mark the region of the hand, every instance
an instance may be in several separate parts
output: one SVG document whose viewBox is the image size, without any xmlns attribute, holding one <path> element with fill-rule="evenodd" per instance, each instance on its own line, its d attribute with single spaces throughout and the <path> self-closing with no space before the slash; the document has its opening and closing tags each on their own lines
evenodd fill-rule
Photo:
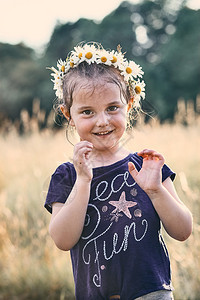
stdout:
<svg viewBox="0 0 200 300">
<path fill-rule="evenodd" d="M 140 187 L 148 194 L 153 193 L 159 190 L 162 186 L 162 175 L 161 171 L 164 164 L 164 157 L 156 151 L 146 149 L 142 151 L 137 153 L 137 155 L 143 157 L 143 164 L 141 170 L 138 172 L 135 166 L 132 162 L 129 162 L 128 165 L 129 171 L 133 178 Z"/>
<path fill-rule="evenodd" d="M 77 177 L 81 178 L 87 181 L 91 181 L 93 176 L 92 169 L 92 165 L 90 159 L 91 154 L 93 147 L 93 146 L 90 142 L 86 141 L 82 141 L 78 143 L 77 143 L 74 148 L 74 153 L 73 162 L 77 173 Z"/>
</svg>

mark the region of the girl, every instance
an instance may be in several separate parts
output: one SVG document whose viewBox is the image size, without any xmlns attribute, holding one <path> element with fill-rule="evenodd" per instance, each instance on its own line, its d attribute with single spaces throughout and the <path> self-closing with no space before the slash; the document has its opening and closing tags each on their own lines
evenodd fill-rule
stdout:
<svg viewBox="0 0 200 300">
<path fill-rule="evenodd" d="M 56 94 L 60 101 L 60 108 L 70 125 L 74 126 L 80 138 L 80 142 L 74 146 L 73 164 L 69 162 L 61 164 L 52 176 L 46 200 L 45 206 L 52 214 L 49 228 L 50 234 L 58 248 L 71 251 L 71 255 L 75 285 L 76 300 L 120 299 L 124 300 L 143 299 L 173 299 L 170 272 L 169 256 L 160 232 L 160 220 L 170 236 L 181 241 L 187 239 L 191 233 L 192 227 L 192 221 L 191 214 L 178 197 L 172 183 L 175 175 L 164 163 L 164 157 L 155 151 L 146 149 L 137 153 L 130 153 L 118 143 L 126 130 L 126 111 L 131 117 L 134 109 L 138 109 L 141 97 L 145 96 L 144 90 L 145 84 L 138 79 L 143 73 L 142 68 L 133 61 L 128 62 L 118 48 L 118 52 L 104 50 L 102 46 L 93 43 L 78 46 L 71 52 L 66 61 L 58 60 L 58 70 L 52 67 Z"/>
</svg>

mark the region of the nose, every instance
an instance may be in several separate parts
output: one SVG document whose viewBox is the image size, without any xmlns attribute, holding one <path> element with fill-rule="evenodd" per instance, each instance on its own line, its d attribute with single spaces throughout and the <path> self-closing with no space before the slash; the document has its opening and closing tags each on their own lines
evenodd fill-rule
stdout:
<svg viewBox="0 0 200 300">
<path fill-rule="evenodd" d="M 97 115 L 97 119 L 96 126 L 100 127 L 104 127 L 108 125 L 109 123 L 109 116 L 110 115 L 106 114 L 106 112 L 102 112 Z"/>
</svg>

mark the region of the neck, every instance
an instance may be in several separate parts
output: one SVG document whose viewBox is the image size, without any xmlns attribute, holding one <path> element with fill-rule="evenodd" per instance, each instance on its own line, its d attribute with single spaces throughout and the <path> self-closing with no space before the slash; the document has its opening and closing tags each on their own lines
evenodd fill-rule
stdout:
<svg viewBox="0 0 200 300">
<path fill-rule="evenodd" d="M 124 148 L 120 147 L 116 150 L 112 149 L 110 149 L 106 151 L 98 151 L 94 149 L 94 150 L 91 157 L 93 163 L 93 167 L 99 167 L 109 165 L 114 163 L 126 157 L 129 153 L 129 151 Z"/>
</svg>

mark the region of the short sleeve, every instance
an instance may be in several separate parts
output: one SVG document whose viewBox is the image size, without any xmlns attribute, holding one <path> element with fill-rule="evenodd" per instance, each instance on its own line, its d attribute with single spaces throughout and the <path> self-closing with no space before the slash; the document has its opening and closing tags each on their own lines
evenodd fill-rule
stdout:
<svg viewBox="0 0 200 300">
<path fill-rule="evenodd" d="M 65 203 L 73 187 L 75 180 L 75 175 L 72 169 L 68 163 L 66 163 L 59 166 L 51 177 L 51 179 L 44 207 L 51 213 L 52 213 L 52 203 L 58 202 L 63 203 Z"/>
<path fill-rule="evenodd" d="M 165 164 L 164 165 L 162 169 L 162 182 L 164 182 L 169 176 L 173 182 L 174 178 L 175 179 L 176 174 Z"/>
</svg>

